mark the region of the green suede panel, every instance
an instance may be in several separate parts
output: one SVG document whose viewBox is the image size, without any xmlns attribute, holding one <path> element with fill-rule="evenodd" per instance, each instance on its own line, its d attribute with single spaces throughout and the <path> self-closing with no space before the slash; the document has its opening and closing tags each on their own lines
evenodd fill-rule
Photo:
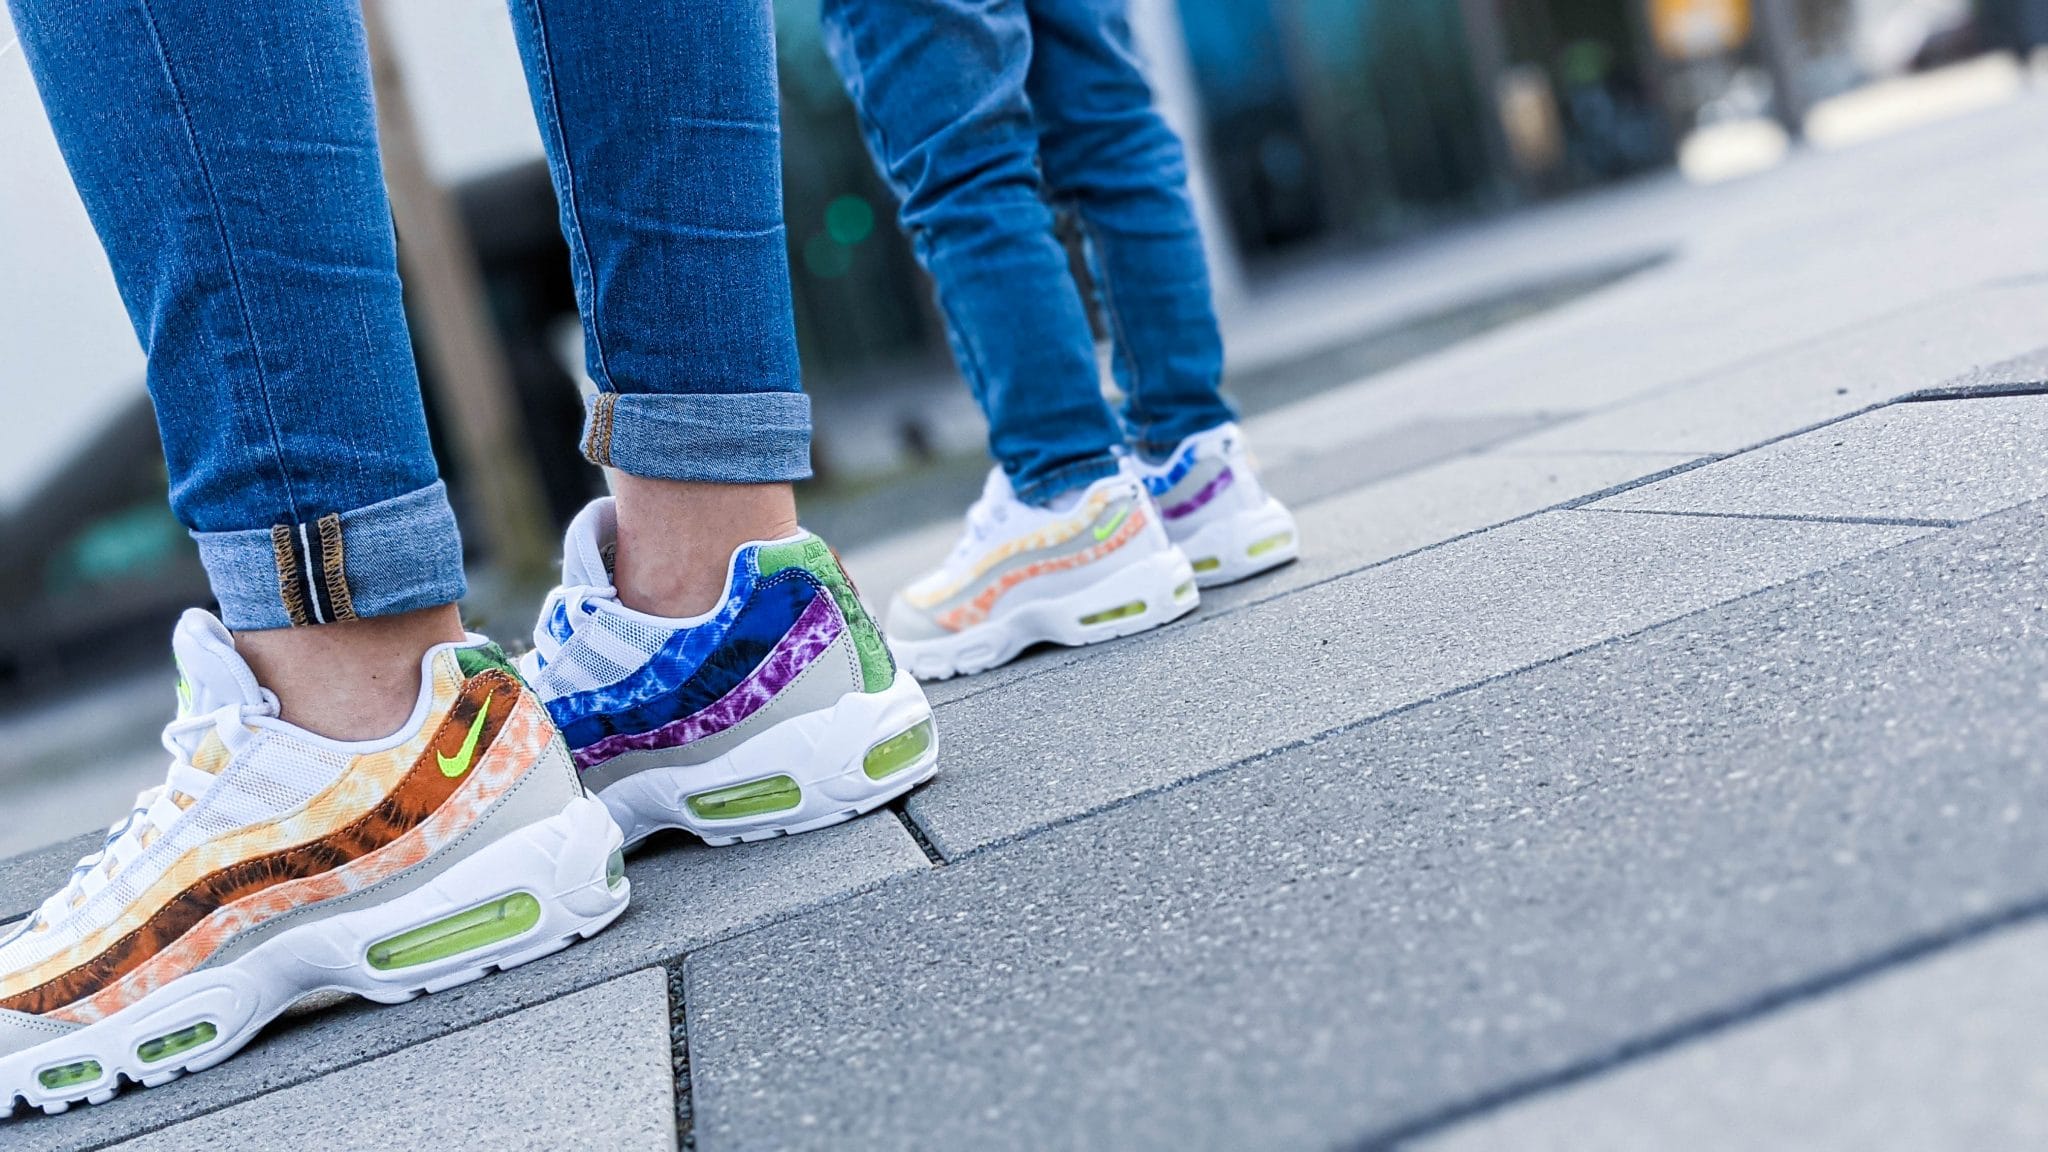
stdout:
<svg viewBox="0 0 2048 1152">
<path fill-rule="evenodd" d="M 830 591 L 846 622 L 862 669 L 863 691 L 877 692 L 887 689 L 895 678 L 895 665 L 879 631 L 831 549 L 816 535 L 812 534 L 799 541 L 763 547 L 757 554 L 758 571 L 763 578 L 791 567 L 803 568 Z"/>
<path fill-rule="evenodd" d="M 520 682 L 524 681 L 516 666 L 495 642 L 482 645 L 455 649 L 460 671 L 465 678 L 473 677 L 484 671 L 491 669 L 502 670 Z"/>
</svg>

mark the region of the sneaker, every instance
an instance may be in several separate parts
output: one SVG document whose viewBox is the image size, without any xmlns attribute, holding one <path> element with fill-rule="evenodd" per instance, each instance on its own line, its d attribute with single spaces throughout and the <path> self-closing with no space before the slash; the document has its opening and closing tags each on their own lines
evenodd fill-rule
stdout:
<svg viewBox="0 0 2048 1152">
<path fill-rule="evenodd" d="M 943 566 L 902 591 L 891 603 L 886 628 L 894 652 L 922 680 L 976 673 L 1007 662 L 1033 644 L 1087 645 L 1155 628 L 1195 609 L 1199 596 L 1188 559 L 1168 539 L 1157 508 L 1136 472 L 1127 465 L 1119 473 L 1096 482 L 1060 511 L 1019 502 L 1001 468 L 991 469 L 981 498 L 969 509 L 965 533 Z"/>
<path fill-rule="evenodd" d="M 0 1098 L 58 1114 L 77 1101 L 104 1102 L 126 1081 L 153 1086 L 220 1063 L 296 1000 L 339 991 L 394 1004 L 547 955 L 612 923 L 629 901 L 618 832 L 601 804 L 583 794 L 556 728 L 497 648 L 480 637 L 435 647 L 423 657 L 421 696 L 402 731 L 386 739 L 349 743 L 329 740 L 279 720 L 276 697 L 259 686 L 222 623 L 195 609 L 174 630 L 181 709 L 162 737 L 172 759 L 165 784 L 142 794 L 99 851 L 79 862 L 66 885 L 24 920 L 0 930 Z"/>
<path fill-rule="evenodd" d="M 1295 521 L 1288 509 L 1264 490 L 1257 478 L 1240 427 L 1233 422 L 1185 439 L 1163 464 L 1140 464 L 1146 487 L 1161 507 L 1168 535 L 1189 558 L 1200 586 L 1206 588 L 1232 583 L 1270 570 L 1299 558 L 1299 542 Z"/>
<path fill-rule="evenodd" d="M 897 667 L 831 548 L 811 533 L 739 546 L 730 557 L 725 593 L 717 607 L 699 617 L 669 620 L 622 606 L 612 586 L 610 559 L 617 537 L 614 504 L 608 497 L 588 505 L 567 531 L 563 583 L 548 599 L 523 668 L 565 735 L 585 785 L 612 812 L 631 847 L 660 828 L 684 829 L 717 846 L 807 831 L 848 820 L 907 792 L 936 773 L 937 749 L 931 709 L 915 679 Z"/>
</svg>

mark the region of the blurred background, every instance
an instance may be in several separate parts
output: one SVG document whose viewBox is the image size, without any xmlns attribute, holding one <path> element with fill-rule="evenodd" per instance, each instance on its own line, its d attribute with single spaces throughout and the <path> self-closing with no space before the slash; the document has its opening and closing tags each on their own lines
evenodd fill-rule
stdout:
<svg viewBox="0 0 2048 1152">
<path fill-rule="evenodd" d="M 2048 0 L 1133 0 L 1133 20 L 1165 110 L 1187 139 L 1231 349 L 1231 389 L 1253 412 L 1411 358 L 1627 275 L 1642 263 L 1557 254 L 1547 273 L 1506 284 L 1483 276 L 1428 310 L 1405 315 L 1361 304 L 1385 255 L 1621 182 L 1737 180 L 1797 156 L 2020 95 L 2030 82 L 2035 44 L 2048 39 Z M 0 798 L 22 850 L 98 824 L 161 772 L 152 741 L 170 700 L 164 638 L 179 609 L 210 600 L 192 543 L 165 507 L 165 477 L 134 339 L 17 50 L 0 54 L 0 339 L 0 674 Z M 391 182 L 430 419 L 471 552 L 475 622 L 516 638 L 561 526 L 601 483 L 575 453 L 583 349 L 554 202 L 501 0 L 440 0 L 372 7 Z M 986 467 L 979 418 L 953 373 L 935 311 L 819 42 L 816 0 L 777 0 L 789 245 L 803 362 L 818 414 L 817 479 L 805 494 L 807 520 L 845 549 L 958 515 Z M 450 396 L 501 395 L 518 418 L 497 429 L 454 426 Z M 95 769 L 79 771 L 79 731 L 102 744 Z M 15 40 L 0 14 L 0 46 Z"/>
</svg>

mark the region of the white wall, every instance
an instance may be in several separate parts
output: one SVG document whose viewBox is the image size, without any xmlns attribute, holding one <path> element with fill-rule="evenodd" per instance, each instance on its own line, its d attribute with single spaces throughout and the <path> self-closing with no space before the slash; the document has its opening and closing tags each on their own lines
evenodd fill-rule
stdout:
<svg viewBox="0 0 2048 1152">
<path fill-rule="evenodd" d="M 0 514 L 12 508 L 53 468 L 68 458 L 91 433 L 139 392 L 143 360 L 105 261 L 55 145 L 18 45 L 0 56 Z M 17 36 L 0 5 L 0 45 L 14 45 Z"/>
<path fill-rule="evenodd" d="M 52 137 L 4 6 L 0 9 L 0 96 L 0 515 L 15 506 L 84 444 L 106 420 L 142 394 L 143 359 L 105 261 Z M 437 178 L 456 181 L 536 157 L 540 148 L 503 0 L 436 0 L 385 4 L 387 14 Z"/>
</svg>

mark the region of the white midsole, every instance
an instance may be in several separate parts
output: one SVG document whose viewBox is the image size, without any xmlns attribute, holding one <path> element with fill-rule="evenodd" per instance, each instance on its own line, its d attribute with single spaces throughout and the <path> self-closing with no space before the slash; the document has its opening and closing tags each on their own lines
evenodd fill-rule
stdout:
<svg viewBox="0 0 2048 1152">
<path fill-rule="evenodd" d="M 1280 501 L 1269 496 L 1258 506 L 1219 518 L 1175 541 L 1195 566 L 1196 579 L 1203 589 L 1241 580 L 1297 559 L 1300 552 L 1299 534 L 1294 517 Z M 1284 543 L 1270 544 L 1256 556 L 1251 554 L 1252 547 L 1284 537 Z"/>
<path fill-rule="evenodd" d="M 933 776 L 937 763 L 937 737 L 914 762 L 878 781 L 867 777 L 863 764 L 871 748 L 931 720 L 931 708 L 915 678 L 901 667 L 889 688 L 877 693 L 848 693 L 831 707 L 795 716 L 764 730 L 717 757 L 699 764 L 645 769 L 612 784 L 599 794 L 632 846 L 661 828 L 684 828 L 716 846 L 805 831 L 835 823 L 875 808 Z M 690 808 L 689 797 L 780 776 L 791 777 L 801 793 L 794 807 L 735 819 L 705 819 Z"/>
<path fill-rule="evenodd" d="M 288 928 L 229 962 L 185 974 L 112 1016 L 0 1059 L 0 1104 L 17 1097 L 47 1111 L 60 1111 L 74 1100 L 105 1100 L 119 1088 L 121 1076 L 150 1085 L 215 1065 L 237 1051 L 287 1007 L 315 992 L 340 991 L 392 1004 L 473 979 L 489 967 L 509 968 L 598 932 L 625 909 L 631 892 L 628 882 L 607 883 L 608 860 L 622 842 L 612 819 L 596 799 L 578 795 L 560 814 L 513 831 L 452 865 L 421 887 L 392 899 Z M 522 891 L 538 899 L 539 920 L 518 935 L 442 959 L 382 972 L 367 960 L 371 944 Z M 214 1038 L 151 1064 L 138 1055 L 140 1045 L 203 1024 L 214 1027 Z M 85 1061 L 100 1065 L 96 1078 L 53 1089 L 43 1088 L 39 1075 Z"/>
<path fill-rule="evenodd" d="M 977 672 L 1005 663 L 1034 643 L 1079 646 L 1122 637 L 1159 626 L 1192 611 L 1199 602 L 1189 561 L 1178 548 L 1168 547 L 1153 555 L 1120 567 L 1091 584 L 1062 595 L 1022 600 L 1004 613 L 952 635 L 923 640 L 891 639 L 891 646 L 904 665 L 921 679 L 938 679 Z M 1136 603 L 1144 608 L 1133 615 L 1084 624 L 1083 620 Z"/>
</svg>

